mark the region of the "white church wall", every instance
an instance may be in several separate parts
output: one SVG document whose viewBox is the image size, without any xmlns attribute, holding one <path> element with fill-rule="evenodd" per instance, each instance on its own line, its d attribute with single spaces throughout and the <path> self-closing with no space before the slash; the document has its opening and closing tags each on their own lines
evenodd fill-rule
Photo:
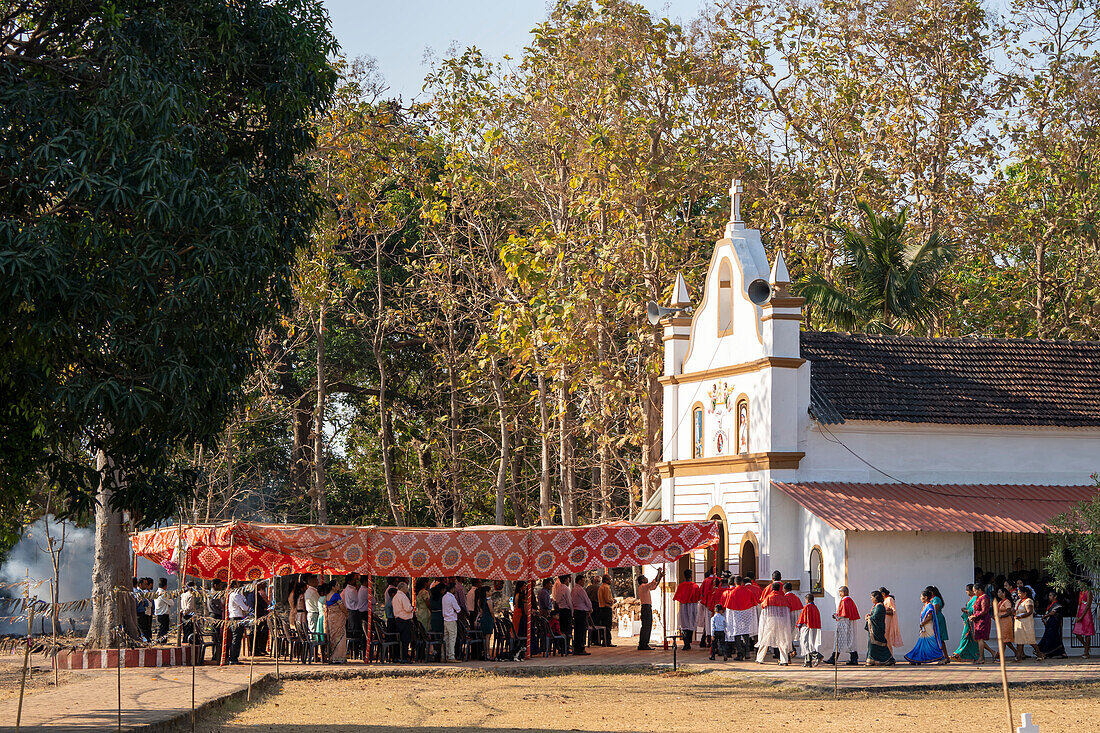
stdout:
<svg viewBox="0 0 1100 733">
<path fill-rule="evenodd" d="M 1100 431 L 1086 429 L 937 425 L 849 421 L 843 424 L 826 426 L 829 432 L 815 423 L 807 433 L 805 453 L 797 472 L 798 481 L 844 481 L 887 482 L 891 479 L 862 462 L 844 446 L 887 473 L 903 481 L 935 483 L 974 483 L 1091 484 L 1090 475 L 1100 469 Z M 839 439 L 844 445 L 836 444 L 832 439 Z"/>
<path fill-rule="evenodd" d="M 703 458 L 737 454 L 734 413 L 737 399 L 743 395 L 748 398 L 750 414 L 749 453 L 771 450 L 770 437 L 773 431 L 767 374 L 763 371 L 759 371 L 696 382 L 666 385 L 665 390 L 676 390 L 675 404 L 679 414 L 672 432 L 667 433 L 666 443 L 674 439 L 676 456 L 681 459 L 692 458 L 692 412 L 697 404 L 702 404 L 704 411 L 703 421 L 704 427 Z M 719 455 L 716 445 L 716 434 L 720 428 L 724 433 L 724 451 Z M 728 404 L 721 403 L 728 395 Z M 712 394 L 719 402 L 716 407 Z M 666 449 L 665 456 L 671 455 Z"/>
<path fill-rule="evenodd" d="M 707 512 L 714 504 L 714 492 L 715 482 L 708 478 L 707 480 L 698 482 L 690 482 L 683 480 L 676 480 L 674 492 L 673 512 L 672 521 L 690 521 L 705 520 Z"/>
<path fill-rule="evenodd" d="M 926 532 L 848 532 L 848 587 L 862 615 L 870 609 L 870 591 L 885 586 L 895 595 L 902 635 L 906 645 L 903 654 L 915 642 L 921 606 L 920 593 L 928 585 L 936 585 L 943 595 L 945 603 L 944 614 L 948 625 L 949 651 L 953 651 L 961 636 L 962 624 L 959 610 L 964 604 L 964 589 L 966 584 L 973 581 L 974 564 L 972 535 L 968 533 Z M 860 648 L 861 658 L 865 650 Z"/>
<path fill-rule="evenodd" d="M 800 529 L 800 506 L 783 492 L 771 490 L 764 495 L 764 514 L 767 518 L 767 531 L 763 532 L 759 578 L 767 579 L 774 570 L 779 570 L 785 578 L 794 576 L 795 572 L 805 564 L 803 558 L 804 536 Z"/>
<path fill-rule="evenodd" d="M 845 581 L 845 553 L 844 532 L 831 527 L 821 519 L 799 506 L 796 532 L 791 533 L 790 543 L 798 548 L 798 563 L 791 566 L 790 573 L 800 580 L 800 597 L 810 590 L 809 554 L 815 546 L 821 548 L 822 554 L 824 595 L 814 600 L 822 617 L 822 649 L 832 649 L 834 643 L 835 625 L 831 617 L 837 607 L 838 601 L 837 590 Z M 788 496 L 782 495 L 787 502 L 795 503 Z M 779 568 L 786 576 L 787 568 Z"/>
</svg>

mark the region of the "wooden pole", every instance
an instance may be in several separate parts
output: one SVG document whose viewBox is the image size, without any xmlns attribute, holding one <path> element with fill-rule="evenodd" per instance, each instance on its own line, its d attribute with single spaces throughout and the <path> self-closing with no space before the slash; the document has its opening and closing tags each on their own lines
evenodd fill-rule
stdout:
<svg viewBox="0 0 1100 733">
<path fill-rule="evenodd" d="M 25 690 L 25 684 L 29 666 L 29 660 L 32 641 L 34 612 L 35 608 L 34 604 L 30 604 L 28 612 L 28 631 L 25 651 L 22 669 L 19 698 L 17 710 L 16 733 L 20 730 L 21 720 L 21 713 Z M 27 585 L 24 586 L 24 607 L 27 608 L 27 601 L 29 597 L 29 572 L 28 570 L 27 581 Z"/>
<path fill-rule="evenodd" d="M 232 569 L 234 549 L 234 534 L 232 530 L 232 520 L 230 526 L 230 533 L 229 554 L 227 562 L 227 581 L 226 590 L 223 602 L 223 612 L 222 627 L 219 631 L 222 635 L 222 654 L 219 666 L 225 666 L 228 662 L 228 650 L 230 639 L 228 619 L 229 605 L 229 585 L 232 581 Z"/>
<path fill-rule="evenodd" d="M 530 660 L 533 654 L 533 636 L 532 601 L 534 582 L 534 578 L 529 581 L 529 586 L 526 590 L 525 602 L 527 617 L 527 659 Z"/>
<path fill-rule="evenodd" d="M 259 620 L 256 607 L 259 596 L 259 591 L 257 586 L 254 590 L 254 596 L 253 613 L 255 617 L 255 622 L 253 626 L 251 637 L 251 649 L 249 675 L 248 689 L 246 699 L 250 703 L 253 681 L 253 675 L 256 652 L 256 637 L 258 636 Z"/>
<path fill-rule="evenodd" d="M 994 596 L 993 601 L 995 614 L 996 624 L 997 641 L 999 653 L 999 662 L 1007 719 L 1009 733 L 1013 733 L 1014 729 L 1014 725 L 1005 658 L 1005 643 L 1000 630 L 1000 623 L 1001 613 L 998 600 Z"/>
<path fill-rule="evenodd" d="M 51 609 L 51 615 L 53 627 L 53 649 L 51 653 L 53 664 L 54 684 L 56 689 L 59 685 L 59 676 L 57 656 L 58 652 L 57 639 L 58 639 L 57 616 L 57 601 L 58 597 L 55 588 L 54 582 L 51 578 L 50 585 L 50 597 L 54 605 Z"/>
<path fill-rule="evenodd" d="M 280 680 L 279 661 L 279 640 L 278 633 L 279 625 L 273 622 L 269 627 L 273 633 L 268 634 L 273 640 L 272 650 L 275 658 L 276 676 Z M 273 573 L 271 577 L 271 596 L 272 602 L 268 605 L 274 608 L 275 592 L 275 574 Z M 273 611 L 270 610 L 272 621 L 274 621 Z"/>
<path fill-rule="evenodd" d="M 119 658 L 116 667 L 117 672 L 116 676 L 117 688 L 117 704 L 118 708 L 117 717 L 117 730 L 122 731 L 122 695 L 121 672 L 124 652 L 122 644 L 123 636 L 123 629 L 120 625 L 118 628 L 118 650 Z"/>
<path fill-rule="evenodd" d="M 368 586 L 367 607 L 366 638 L 366 648 L 365 659 L 366 663 L 370 663 L 370 656 L 372 636 L 373 619 L 372 610 L 373 588 L 373 576 L 368 574 L 367 579 Z"/>
</svg>

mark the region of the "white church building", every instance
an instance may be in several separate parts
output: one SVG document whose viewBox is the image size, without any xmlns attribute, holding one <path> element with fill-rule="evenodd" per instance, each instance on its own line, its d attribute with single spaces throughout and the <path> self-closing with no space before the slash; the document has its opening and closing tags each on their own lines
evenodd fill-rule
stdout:
<svg viewBox="0 0 1100 733">
<path fill-rule="evenodd" d="M 885 585 L 896 595 L 906 645 L 915 641 L 921 589 L 932 583 L 944 593 L 952 650 L 960 635 L 964 585 L 974 581 L 976 569 L 1001 574 L 1039 568 L 1049 546 L 1043 524 L 1068 507 L 1097 493 L 1091 475 L 1100 470 L 1100 343 L 976 338 L 929 338 L 802 331 L 802 300 L 788 293 L 789 276 L 781 252 L 770 265 L 758 233 L 740 220 L 739 186 L 734 185 L 731 220 L 713 252 L 700 300 L 693 300 L 680 276 L 670 306 L 685 310 L 664 315 L 663 453 L 661 489 L 638 515 L 643 521 L 717 519 L 723 536 L 717 551 L 681 558 L 679 573 L 670 567 L 666 593 L 671 593 L 684 568 L 693 567 L 697 582 L 707 567 L 766 578 L 777 569 L 804 594 L 813 591 L 825 623 L 823 644 L 832 645 L 831 621 L 840 585 L 847 585 L 862 614 L 869 610 L 869 591 Z"/>
</svg>

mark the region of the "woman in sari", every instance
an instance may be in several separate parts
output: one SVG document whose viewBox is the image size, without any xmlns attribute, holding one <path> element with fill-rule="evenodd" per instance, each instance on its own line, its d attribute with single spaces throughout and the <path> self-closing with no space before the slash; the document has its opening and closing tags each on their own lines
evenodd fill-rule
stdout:
<svg viewBox="0 0 1100 733">
<path fill-rule="evenodd" d="M 959 646 L 951 656 L 951 659 L 962 661 L 977 661 L 979 657 L 979 647 L 973 636 L 973 617 L 976 598 L 975 588 L 973 584 L 968 584 L 966 588 L 968 599 L 965 606 L 961 610 L 963 622 L 963 631 Z"/>
<path fill-rule="evenodd" d="M 1072 628 L 1072 633 L 1077 637 L 1084 647 L 1083 659 L 1091 659 L 1091 638 L 1095 633 L 1095 627 L 1092 606 L 1092 591 L 1086 588 L 1079 592 L 1077 613 Z"/>
<path fill-rule="evenodd" d="M 488 658 L 489 643 L 494 630 L 494 617 L 491 605 L 489 601 L 489 592 L 490 588 L 487 584 L 477 587 L 474 599 L 474 610 L 482 635 L 482 658 Z"/>
<path fill-rule="evenodd" d="M 871 596 L 873 604 L 871 611 L 866 616 L 867 627 L 869 634 L 869 639 L 867 651 L 867 666 L 894 665 L 895 661 L 891 653 L 887 637 L 886 627 L 888 618 L 884 603 L 885 599 L 881 591 L 872 591 Z"/>
<path fill-rule="evenodd" d="M 347 640 L 346 629 L 348 616 L 346 608 L 341 595 L 339 583 L 335 582 L 330 587 L 330 591 L 325 600 L 325 607 L 324 620 L 326 631 L 326 639 L 328 654 L 329 663 L 346 663 Z"/>
<path fill-rule="evenodd" d="M 930 589 L 925 589 L 921 595 L 923 606 L 920 618 L 920 622 L 917 642 L 909 653 L 904 655 L 906 660 L 911 664 L 946 663 L 946 657 L 942 650 L 943 644 L 939 634 L 939 626 L 935 606 L 933 602 L 934 596 Z"/>
<path fill-rule="evenodd" d="M 442 635 L 444 631 L 444 626 L 442 608 L 442 599 L 445 588 L 442 583 L 438 582 L 431 586 L 429 594 L 430 624 L 429 632 Z"/>
<path fill-rule="evenodd" d="M 416 604 L 415 615 L 417 619 L 426 632 L 430 629 L 431 621 L 430 594 L 428 590 L 429 578 L 418 578 L 415 583 L 415 602 Z"/>
<path fill-rule="evenodd" d="M 307 618 L 305 600 L 305 592 L 307 585 L 304 581 L 298 581 L 294 586 L 288 599 L 289 611 L 288 619 L 291 626 L 300 632 L 306 630 Z"/>
<path fill-rule="evenodd" d="M 1038 650 L 1047 658 L 1066 658 L 1067 654 L 1063 642 L 1063 621 L 1065 614 L 1065 609 L 1056 592 L 1051 591 L 1048 596 L 1049 602 L 1048 606 L 1042 617 L 1044 624 L 1044 633 L 1037 646 Z"/>
<path fill-rule="evenodd" d="M 974 639 L 978 647 L 978 664 L 983 664 L 986 650 L 995 662 L 998 658 L 997 651 L 990 647 L 988 642 L 990 637 L 992 622 L 992 602 L 988 590 L 984 590 L 980 587 L 976 587 L 975 597 L 971 619 Z"/>
<path fill-rule="evenodd" d="M 887 642 L 891 650 L 903 648 L 904 643 L 900 629 L 900 624 L 895 599 L 885 587 L 879 589 L 884 598 L 884 607 L 887 615 L 886 622 L 886 632 Z"/>
<path fill-rule="evenodd" d="M 949 663 L 950 659 L 947 647 L 949 638 L 946 621 L 943 611 L 945 604 L 942 594 L 936 586 L 927 586 L 932 596 L 932 601 L 937 619 L 938 631 L 944 663 Z"/>
<path fill-rule="evenodd" d="M 1014 606 L 1011 596 L 1011 592 L 1004 587 L 997 589 L 996 607 L 997 611 L 1000 636 L 1006 650 L 1010 649 L 1016 655 L 1016 648 L 1014 642 Z"/>
<path fill-rule="evenodd" d="M 1019 597 L 1015 607 L 1014 638 L 1016 649 L 1016 661 L 1022 661 L 1027 658 L 1025 651 L 1025 645 L 1032 645 L 1037 660 L 1041 660 L 1045 657 L 1036 646 L 1036 640 L 1034 622 L 1035 605 L 1029 589 L 1025 586 L 1018 589 Z"/>
</svg>

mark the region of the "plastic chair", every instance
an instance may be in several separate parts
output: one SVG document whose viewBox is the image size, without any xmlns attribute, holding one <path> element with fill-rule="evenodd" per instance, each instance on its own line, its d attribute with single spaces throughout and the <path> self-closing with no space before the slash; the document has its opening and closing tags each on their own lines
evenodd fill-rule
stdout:
<svg viewBox="0 0 1100 733">
<path fill-rule="evenodd" d="M 391 662 L 397 661 L 399 646 L 399 634 L 387 632 L 384 625 L 380 619 L 374 618 L 371 623 L 371 641 L 369 653 L 369 658 L 372 662 L 376 659 L 380 662 L 385 661 L 387 653 Z M 365 632 L 367 622 L 363 622 Z"/>
</svg>

